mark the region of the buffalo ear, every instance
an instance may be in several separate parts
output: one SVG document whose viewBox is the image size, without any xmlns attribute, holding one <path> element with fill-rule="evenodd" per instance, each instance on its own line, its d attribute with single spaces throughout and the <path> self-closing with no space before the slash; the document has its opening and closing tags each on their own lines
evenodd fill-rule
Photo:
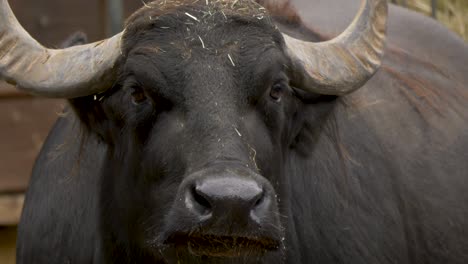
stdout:
<svg viewBox="0 0 468 264">
<path fill-rule="evenodd" d="M 98 136 L 99 138 L 107 143 L 112 143 L 112 138 L 111 131 L 112 122 L 107 116 L 103 107 L 103 103 L 98 96 L 87 96 L 71 99 L 69 100 L 70 106 L 71 104 L 73 110 L 80 120 L 87 133 L 92 133 Z"/>
<path fill-rule="evenodd" d="M 95 133 L 100 139 L 106 141 L 110 140 L 109 129 L 109 122 L 106 118 L 105 113 L 103 109 L 100 101 L 101 97 L 98 98 L 97 95 L 92 95 L 90 96 L 80 97 L 68 100 L 68 101 L 76 115 L 77 115 L 87 132 Z M 71 35 L 61 43 L 60 48 L 66 48 L 79 45 L 83 45 L 89 42 L 86 34 L 80 31 L 71 34 Z"/>
<path fill-rule="evenodd" d="M 334 117 L 333 113 L 337 104 L 337 100 L 340 100 L 340 97 L 332 95 L 325 95 L 309 92 L 299 89 L 293 88 L 295 96 L 300 100 L 300 106 L 294 119 L 291 142 L 290 143 L 290 148 L 294 150 L 299 155 L 306 158 L 310 155 L 324 128 L 324 124 L 329 123 Z"/>
</svg>

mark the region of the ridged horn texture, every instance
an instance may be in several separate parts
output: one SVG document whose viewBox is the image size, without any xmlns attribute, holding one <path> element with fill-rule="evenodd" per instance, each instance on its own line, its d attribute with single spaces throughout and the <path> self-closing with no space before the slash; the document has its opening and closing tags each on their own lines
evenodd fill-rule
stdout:
<svg viewBox="0 0 468 264">
<path fill-rule="evenodd" d="M 107 89 L 112 85 L 116 77 L 114 65 L 120 56 L 121 33 L 109 39 L 89 44 L 62 49 L 49 49 L 45 48 L 29 35 L 19 23 L 11 10 L 7 0 L 0 0 L 0 78 L 29 93 L 41 96 L 63 98 L 73 98 L 98 93 Z"/>
<path fill-rule="evenodd" d="M 287 53 L 293 59 L 292 80 L 293 84 L 299 88 L 319 94 L 338 95 L 345 95 L 361 87 L 372 77 L 381 65 L 386 35 L 386 25 L 388 9 L 386 0 L 363 0 L 357 16 L 349 27 L 341 34 L 330 41 L 315 43 L 299 40 L 283 34 L 287 48 Z"/>
</svg>

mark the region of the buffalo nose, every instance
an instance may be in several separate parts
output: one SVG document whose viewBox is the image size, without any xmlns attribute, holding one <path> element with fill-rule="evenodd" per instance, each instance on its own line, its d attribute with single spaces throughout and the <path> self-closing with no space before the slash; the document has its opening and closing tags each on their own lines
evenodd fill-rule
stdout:
<svg viewBox="0 0 468 264">
<path fill-rule="evenodd" d="M 239 223 L 252 220 L 258 223 L 264 215 L 268 212 L 268 208 L 271 200 L 267 195 L 262 187 L 255 180 L 232 177 L 212 177 L 201 180 L 195 182 L 187 193 L 185 201 L 187 206 L 192 212 L 202 219 L 235 221 Z"/>
</svg>

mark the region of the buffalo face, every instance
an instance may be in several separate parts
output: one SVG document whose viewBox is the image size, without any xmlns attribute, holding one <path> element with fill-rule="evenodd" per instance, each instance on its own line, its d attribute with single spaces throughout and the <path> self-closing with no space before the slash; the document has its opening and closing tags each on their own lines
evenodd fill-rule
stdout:
<svg viewBox="0 0 468 264">
<path fill-rule="evenodd" d="M 284 52 L 284 43 L 280 33 L 267 17 L 232 15 L 222 11 L 197 6 L 193 7 L 175 8 L 166 14 L 159 10 L 143 9 L 129 21 L 123 44 L 124 57 L 119 80 L 112 89 L 101 95 L 74 99 L 72 103 L 83 122 L 109 146 L 108 161 L 103 172 L 102 226 L 111 234 L 109 244 L 141 249 L 142 254 L 163 258 L 175 256 L 182 259 L 251 256 L 281 255 L 284 238 L 281 215 L 285 215 L 280 197 L 284 197 L 284 183 L 283 158 L 290 144 L 294 127 L 292 122 L 299 103 L 295 90 L 289 86 L 288 69 L 290 62 Z"/>
</svg>

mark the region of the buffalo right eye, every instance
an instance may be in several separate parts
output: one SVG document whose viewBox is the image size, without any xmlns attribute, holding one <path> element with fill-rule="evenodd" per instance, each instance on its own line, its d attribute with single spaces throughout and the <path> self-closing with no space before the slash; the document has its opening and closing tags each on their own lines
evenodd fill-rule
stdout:
<svg viewBox="0 0 468 264">
<path fill-rule="evenodd" d="M 138 104 L 140 104 L 146 101 L 147 99 L 147 97 L 144 90 L 140 87 L 132 87 L 133 90 L 131 94 L 132 96 L 132 102 L 137 105 Z"/>
<path fill-rule="evenodd" d="M 279 102 L 280 102 L 286 90 L 288 89 L 286 84 L 282 82 L 278 82 L 271 87 L 270 92 L 270 96 L 274 101 Z"/>
</svg>

